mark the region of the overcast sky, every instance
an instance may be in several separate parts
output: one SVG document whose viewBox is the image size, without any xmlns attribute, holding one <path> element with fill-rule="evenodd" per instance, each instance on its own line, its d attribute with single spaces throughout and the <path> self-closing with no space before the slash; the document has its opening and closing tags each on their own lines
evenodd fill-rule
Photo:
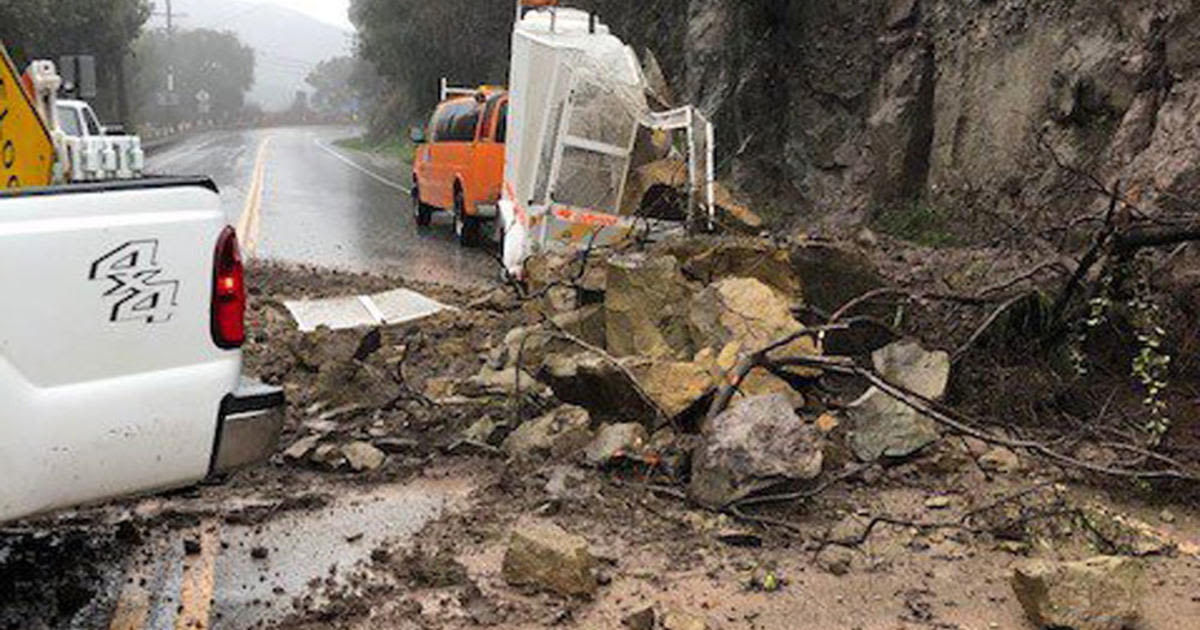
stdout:
<svg viewBox="0 0 1200 630">
<path fill-rule="evenodd" d="M 353 29 L 348 17 L 348 11 L 350 0 L 251 0 L 257 2 L 270 2 L 274 4 L 285 6 L 310 15 L 323 21 L 351 30 Z"/>
</svg>

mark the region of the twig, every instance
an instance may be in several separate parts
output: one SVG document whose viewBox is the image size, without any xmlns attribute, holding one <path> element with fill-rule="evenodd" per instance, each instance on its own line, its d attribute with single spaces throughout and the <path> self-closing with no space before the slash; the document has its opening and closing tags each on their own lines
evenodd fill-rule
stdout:
<svg viewBox="0 0 1200 630">
<path fill-rule="evenodd" d="M 971 336 L 953 355 L 952 360 L 952 364 L 959 362 L 973 346 L 1004 313 L 1017 304 L 1028 298 L 1028 294 L 1019 294 L 1006 301 L 993 311 L 990 315 L 975 331 Z"/>
</svg>

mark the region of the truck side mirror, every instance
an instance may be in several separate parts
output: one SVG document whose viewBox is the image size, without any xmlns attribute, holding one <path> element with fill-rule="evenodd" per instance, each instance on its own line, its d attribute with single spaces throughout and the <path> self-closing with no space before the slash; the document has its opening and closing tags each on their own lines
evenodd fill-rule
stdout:
<svg viewBox="0 0 1200 630">
<path fill-rule="evenodd" d="M 423 144 L 427 141 L 424 129 L 421 127 L 412 127 L 410 130 L 410 139 L 415 144 Z"/>
</svg>

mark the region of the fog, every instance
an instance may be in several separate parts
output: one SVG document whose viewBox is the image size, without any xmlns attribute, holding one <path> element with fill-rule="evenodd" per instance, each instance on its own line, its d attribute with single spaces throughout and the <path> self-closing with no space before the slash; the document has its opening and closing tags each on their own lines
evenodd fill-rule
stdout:
<svg viewBox="0 0 1200 630">
<path fill-rule="evenodd" d="M 233 31 L 243 43 L 255 50 L 255 81 L 246 96 L 247 102 L 256 104 L 269 111 L 279 111 L 292 105 L 298 91 L 310 91 L 304 80 L 319 62 L 334 57 L 351 54 L 353 50 L 353 30 L 347 15 L 349 0 L 172 0 L 172 23 L 177 30 L 208 29 Z M 150 29 L 166 27 L 166 0 L 155 0 L 155 15 L 147 25 Z"/>
</svg>

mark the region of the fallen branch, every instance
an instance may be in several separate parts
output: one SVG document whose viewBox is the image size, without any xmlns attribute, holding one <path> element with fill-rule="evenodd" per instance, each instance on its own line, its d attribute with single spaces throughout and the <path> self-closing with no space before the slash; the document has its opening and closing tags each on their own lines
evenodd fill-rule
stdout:
<svg viewBox="0 0 1200 630">
<path fill-rule="evenodd" d="M 1200 483 L 1200 475 L 1182 469 L 1140 470 L 1107 467 L 1089 463 L 1060 453 L 1039 442 L 1001 438 L 973 426 L 967 420 L 955 417 L 954 412 L 941 410 L 935 402 L 908 389 L 891 383 L 872 370 L 860 367 L 850 359 L 835 357 L 793 357 L 777 363 L 824 369 L 831 372 L 861 377 L 888 395 L 938 423 L 958 433 L 974 437 L 988 443 L 1014 449 L 1023 449 L 1055 463 L 1105 475 L 1143 480 L 1162 480 L 1171 479 Z"/>
<path fill-rule="evenodd" d="M 839 324 L 831 324 L 826 326 L 814 327 L 805 327 L 743 358 L 725 380 L 711 404 L 706 419 L 712 421 L 725 410 L 742 383 L 751 371 L 757 367 L 767 366 L 772 363 L 769 357 L 770 353 L 786 346 L 801 338 L 814 336 L 836 330 L 846 330 L 848 326 Z"/>
</svg>

